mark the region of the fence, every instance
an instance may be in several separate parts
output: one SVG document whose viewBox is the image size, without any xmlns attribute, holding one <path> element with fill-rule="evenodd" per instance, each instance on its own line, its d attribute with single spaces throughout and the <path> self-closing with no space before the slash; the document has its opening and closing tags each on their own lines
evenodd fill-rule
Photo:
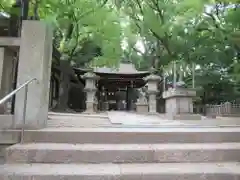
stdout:
<svg viewBox="0 0 240 180">
<path fill-rule="evenodd" d="M 224 103 L 223 103 L 219 105 L 206 105 L 205 108 L 205 113 L 206 115 L 217 116 L 226 116 L 237 117 L 239 116 L 240 118 L 240 104 L 230 103 L 231 102 L 226 102 Z"/>
<path fill-rule="evenodd" d="M 194 105 L 193 108 L 193 112 L 196 114 L 200 114 L 205 115 L 206 113 L 206 106 L 204 105 Z"/>
</svg>

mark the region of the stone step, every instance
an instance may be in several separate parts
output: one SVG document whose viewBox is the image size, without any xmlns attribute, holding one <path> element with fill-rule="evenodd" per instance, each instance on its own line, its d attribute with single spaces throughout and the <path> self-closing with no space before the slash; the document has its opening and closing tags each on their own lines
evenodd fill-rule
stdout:
<svg viewBox="0 0 240 180">
<path fill-rule="evenodd" d="M 111 123 L 108 117 L 103 115 L 99 116 L 101 115 L 89 115 L 79 114 L 81 115 L 75 114 L 67 115 L 69 114 L 64 115 L 64 114 L 62 115 L 49 115 L 49 117 L 47 121 L 47 127 L 53 128 L 56 127 L 74 127 L 78 128 L 85 127 L 99 127 L 100 125 L 103 126 L 110 126 L 111 124 Z"/>
<path fill-rule="evenodd" d="M 240 142 L 240 128 L 229 127 L 221 128 L 192 128 L 194 127 L 188 128 L 136 128 L 133 127 L 129 128 L 49 128 L 38 130 L 26 130 L 24 134 L 24 141 L 27 142 L 62 143 L 77 143 L 82 144 L 86 143 L 95 144 L 146 144 L 171 143 L 217 143 L 224 142 Z"/>
<path fill-rule="evenodd" d="M 91 120 L 93 119 L 86 118 L 82 120 L 83 119 L 62 119 L 58 118 L 60 119 L 52 119 L 47 121 L 47 127 L 51 128 L 55 128 L 67 127 L 67 128 L 71 127 L 75 128 L 90 127 L 90 128 L 93 127 L 106 126 L 110 126 L 111 124 L 108 119 Z"/>
<path fill-rule="evenodd" d="M 201 144 L 191 143 L 193 144 L 66 144 L 44 143 L 31 143 L 29 144 L 17 144 L 6 149 L 6 159 L 7 163 L 162 163 L 185 162 L 212 162 L 235 161 L 240 161 L 240 143 L 223 143 Z"/>
<path fill-rule="evenodd" d="M 54 180 L 65 179 L 69 180 L 86 179 L 91 180 L 102 179 L 117 180 L 121 179 L 128 180 L 174 180 L 178 179 L 197 180 L 236 180 L 240 178 L 240 164 L 235 162 L 230 162 L 226 163 L 175 163 L 143 164 L 9 164 L 0 166 L 0 179 L 9 180 L 15 180 L 19 179 L 24 180 L 34 179 L 41 180 Z"/>
</svg>

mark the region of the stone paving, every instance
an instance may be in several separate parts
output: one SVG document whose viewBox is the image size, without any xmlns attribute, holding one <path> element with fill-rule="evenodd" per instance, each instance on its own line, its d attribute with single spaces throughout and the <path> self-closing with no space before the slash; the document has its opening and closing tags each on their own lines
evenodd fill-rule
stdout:
<svg viewBox="0 0 240 180">
<path fill-rule="evenodd" d="M 4 164 L 4 158 L 2 157 L 0 157 L 0 164 Z"/>
<path fill-rule="evenodd" d="M 181 121 L 169 120 L 164 117 L 165 116 L 157 115 L 148 115 L 140 114 L 125 112 L 120 112 L 115 111 L 111 112 L 108 112 L 108 116 L 111 123 L 112 124 L 132 125 L 182 125 L 185 123 L 179 122 Z"/>
<path fill-rule="evenodd" d="M 133 112 L 113 111 L 103 113 L 95 114 L 83 114 L 53 113 L 49 113 L 48 127 L 74 127 L 78 128 L 87 127 L 130 127 L 185 127 L 206 127 L 211 126 L 218 127 L 225 126 L 223 127 L 230 126 L 240 126 L 240 118 L 220 118 L 212 119 L 204 117 L 200 120 L 169 120 L 162 114 L 150 114 L 152 115 L 137 114 Z"/>
</svg>

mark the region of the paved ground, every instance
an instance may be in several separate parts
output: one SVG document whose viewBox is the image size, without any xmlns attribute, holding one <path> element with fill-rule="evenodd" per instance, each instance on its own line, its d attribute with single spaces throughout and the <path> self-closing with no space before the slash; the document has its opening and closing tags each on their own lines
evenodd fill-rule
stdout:
<svg viewBox="0 0 240 180">
<path fill-rule="evenodd" d="M 132 125 L 183 125 L 184 123 L 179 121 L 171 120 L 166 119 L 164 116 L 158 115 L 143 115 L 134 113 L 124 112 L 120 112 L 114 111 L 116 112 L 108 112 L 108 116 L 111 123 L 112 124 Z"/>
<path fill-rule="evenodd" d="M 2 157 L 0 157 L 0 164 L 4 164 L 4 158 Z"/>
<path fill-rule="evenodd" d="M 191 126 L 197 127 L 202 126 L 200 127 L 217 126 L 240 126 L 240 118 L 221 118 L 213 119 L 202 117 L 202 120 L 171 120 L 167 119 L 163 114 L 155 115 L 142 115 L 134 113 L 114 111 L 110 112 L 97 114 L 79 114 L 57 113 L 49 113 L 48 127 L 75 127 L 79 128 L 86 127 L 176 127 L 174 126 L 181 127 L 186 127 Z"/>
<path fill-rule="evenodd" d="M 79 114 L 61 113 L 49 113 L 48 123 L 48 127 L 93 127 L 106 126 L 110 126 L 111 124 L 108 117 L 107 113 L 95 114 L 82 114 L 84 113 Z"/>
</svg>

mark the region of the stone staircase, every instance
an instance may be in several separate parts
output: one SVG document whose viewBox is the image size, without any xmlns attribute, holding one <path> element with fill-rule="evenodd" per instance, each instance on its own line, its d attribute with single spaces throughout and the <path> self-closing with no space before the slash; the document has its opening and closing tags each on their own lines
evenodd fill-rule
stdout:
<svg viewBox="0 0 240 180">
<path fill-rule="evenodd" d="M 62 179 L 71 180 L 77 180 L 81 179 L 88 180 L 148 180 L 240 180 L 240 128 L 174 128 L 48 128 L 40 130 L 31 131 L 31 130 L 25 132 L 25 142 L 22 144 L 17 144 L 6 149 L 6 164 L 0 167 L 0 179 L 7 180 L 58 180 Z"/>
</svg>

